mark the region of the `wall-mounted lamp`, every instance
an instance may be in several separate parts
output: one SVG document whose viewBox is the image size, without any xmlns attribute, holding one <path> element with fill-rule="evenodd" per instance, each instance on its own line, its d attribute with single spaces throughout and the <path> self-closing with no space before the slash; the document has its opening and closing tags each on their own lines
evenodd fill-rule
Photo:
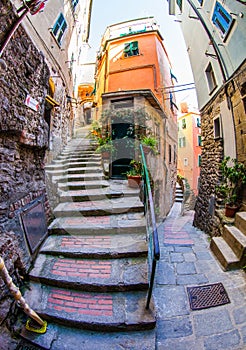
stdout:
<svg viewBox="0 0 246 350">
<path fill-rule="evenodd" d="M 67 101 L 67 102 L 71 104 L 75 104 L 76 106 L 76 108 L 79 103 L 77 99 L 72 97 L 68 95 L 66 95 Z"/>
</svg>

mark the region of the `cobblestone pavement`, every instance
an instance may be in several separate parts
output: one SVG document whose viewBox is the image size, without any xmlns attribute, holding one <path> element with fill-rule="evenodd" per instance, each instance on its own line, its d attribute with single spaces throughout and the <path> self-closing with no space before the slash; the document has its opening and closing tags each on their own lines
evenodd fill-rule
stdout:
<svg viewBox="0 0 246 350">
<path fill-rule="evenodd" d="M 208 235 L 192 226 L 194 211 L 185 212 L 183 216 L 180 215 L 181 203 L 175 203 L 170 213 L 164 222 L 160 224 L 158 228 L 161 252 L 161 258 L 158 266 L 154 296 L 157 309 L 157 335 L 156 350 L 246 350 L 246 273 L 241 270 L 224 272 L 210 250 Z M 213 284 L 222 282 L 231 302 L 224 305 L 198 310 L 191 310 L 187 291 L 187 287 Z"/>
</svg>

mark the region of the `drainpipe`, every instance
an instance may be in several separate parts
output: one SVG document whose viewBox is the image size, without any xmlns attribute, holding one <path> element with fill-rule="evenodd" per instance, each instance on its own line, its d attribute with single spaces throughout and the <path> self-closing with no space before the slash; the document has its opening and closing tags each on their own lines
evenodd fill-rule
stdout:
<svg viewBox="0 0 246 350">
<path fill-rule="evenodd" d="M 7 286 L 11 294 L 14 298 L 18 305 L 19 306 L 23 309 L 26 314 L 39 325 L 39 328 L 34 326 L 34 323 L 32 326 L 30 320 L 27 321 L 26 328 L 31 331 L 38 333 L 45 333 L 46 331 L 47 326 L 47 322 L 42 320 L 37 314 L 34 310 L 32 310 L 26 302 L 24 298 L 23 298 L 19 289 L 13 282 L 8 272 L 3 259 L 0 256 L 0 275 Z"/>
</svg>

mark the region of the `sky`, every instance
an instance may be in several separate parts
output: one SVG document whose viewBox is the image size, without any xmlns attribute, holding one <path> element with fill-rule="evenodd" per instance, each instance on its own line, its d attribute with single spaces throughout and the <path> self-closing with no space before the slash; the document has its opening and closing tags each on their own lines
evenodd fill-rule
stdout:
<svg viewBox="0 0 246 350">
<path fill-rule="evenodd" d="M 175 17 L 168 14 L 168 4 L 167 0 L 103 0 L 93 0 L 92 6 L 91 23 L 89 41 L 90 48 L 88 59 L 90 61 L 95 61 L 96 53 L 99 49 L 101 39 L 107 27 L 107 26 L 121 22 L 144 17 L 154 16 L 159 26 L 160 24 L 160 31 L 164 39 L 164 44 L 168 53 L 172 66 L 172 72 L 177 78 L 179 84 L 191 83 L 194 81 L 190 66 L 185 44 L 182 33 L 178 22 L 175 22 Z M 197 106 L 195 90 L 187 90 L 176 94 L 176 98 L 178 103 L 186 101 L 190 107 L 196 108 Z"/>
</svg>

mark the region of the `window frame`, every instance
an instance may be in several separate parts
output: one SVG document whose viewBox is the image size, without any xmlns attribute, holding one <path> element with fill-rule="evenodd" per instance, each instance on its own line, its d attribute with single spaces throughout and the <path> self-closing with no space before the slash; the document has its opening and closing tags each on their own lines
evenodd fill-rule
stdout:
<svg viewBox="0 0 246 350">
<path fill-rule="evenodd" d="M 231 29 L 234 22 L 234 20 L 230 14 L 222 5 L 219 1 L 216 1 L 215 4 L 212 16 L 212 22 L 215 27 L 219 30 L 220 34 L 224 41 L 225 41 Z"/>
<path fill-rule="evenodd" d="M 71 0 L 71 4 L 74 11 L 79 2 L 79 0 Z"/>
<path fill-rule="evenodd" d="M 139 55 L 139 48 L 138 41 L 132 41 L 130 42 L 124 43 L 123 55 L 124 57 L 125 58 L 137 56 Z M 129 49 L 127 49 L 127 46 L 129 46 Z M 135 47 L 134 45 L 135 43 Z"/>
<path fill-rule="evenodd" d="M 215 74 L 211 63 L 210 61 L 205 70 L 205 73 L 209 90 L 209 94 L 212 94 L 213 92 L 217 87 L 217 83 Z"/>
<path fill-rule="evenodd" d="M 56 40 L 59 46 L 61 46 L 64 35 L 68 26 L 67 22 L 63 14 L 64 13 L 60 13 L 54 25 L 52 30 L 52 34 Z"/>
<path fill-rule="evenodd" d="M 215 140 L 220 139 L 223 137 L 222 132 L 222 126 L 221 119 L 221 115 L 218 115 L 213 118 L 213 124 L 214 138 Z"/>
</svg>

